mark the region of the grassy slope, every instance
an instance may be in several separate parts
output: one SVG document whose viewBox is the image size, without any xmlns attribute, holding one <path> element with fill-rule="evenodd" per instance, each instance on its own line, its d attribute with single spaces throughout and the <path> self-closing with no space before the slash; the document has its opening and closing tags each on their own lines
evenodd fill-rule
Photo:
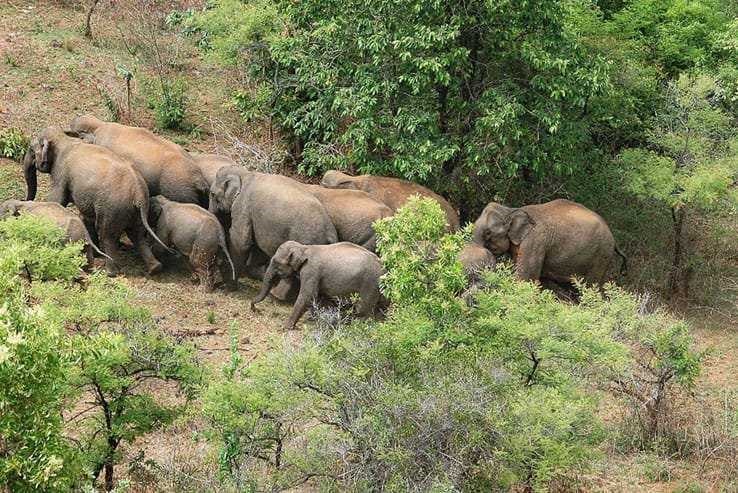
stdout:
<svg viewBox="0 0 738 493">
<path fill-rule="evenodd" d="M 9 0 L 0 4 L 0 127 L 15 126 L 30 134 L 49 124 L 65 125 L 76 114 L 91 113 L 104 117 L 107 113 L 98 86 L 120 96 L 122 85 L 115 68 L 122 65 L 136 70 L 136 82 L 154 74 L 128 53 L 120 42 L 114 23 L 103 15 L 96 18 L 95 30 L 99 34 L 93 43 L 79 35 L 85 13 L 74 2 Z M 186 267 L 174 265 L 155 279 L 146 279 L 135 255 L 129 255 L 124 280 L 136 293 L 138 301 L 150 309 L 166 330 L 192 341 L 199 347 L 202 359 L 217 367 L 227 358 L 228 339 L 227 326 L 234 319 L 240 328 L 240 346 L 247 359 L 266 350 L 271 346 L 300 338 L 299 332 L 283 335 L 278 328 L 290 307 L 266 302 L 259 314 L 250 313 L 246 301 L 255 294 L 256 283 L 247 281 L 238 293 L 200 293 L 192 283 Z M 185 53 L 179 75 L 187 81 L 191 100 L 189 121 L 200 128 L 196 133 L 169 133 L 165 134 L 189 149 L 222 152 L 239 158 L 235 138 L 249 145 L 260 141 L 258 129 L 244 129 L 226 105 L 228 88 L 235 76 L 200 59 L 195 50 Z M 693 462 L 660 459 L 648 454 L 625 455 L 608 448 L 589 481 L 593 489 L 667 491 L 696 482 L 706 489 L 717 489 L 732 474 L 724 463 L 708 460 L 704 466 Z M 125 473 L 125 464 L 140 451 L 160 464 L 159 484 L 149 488 L 166 490 L 205 489 L 210 485 L 196 480 L 216 473 L 209 461 L 202 460 L 211 453 L 204 444 L 190 442 L 198 429 L 197 422 L 187 422 L 162 433 L 157 433 L 123 451 L 127 458 L 117 472 Z M 738 341 L 735 330 L 737 325 L 731 314 L 690 309 L 685 312 L 694 323 L 700 347 L 711 350 L 702 378 L 704 399 L 719 400 L 724 393 L 738 388 Z M 25 189 L 19 164 L 0 159 L 0 199 L 23 196 Z M 152 116 L 145 107 L 141 84 L 135 83 L 133 113 L 128 120 L 135 124 L 151 126 Z M 47 175 L 40 175 L 40 196 L 45 195 Z M 192 478 L 187 485 L 178 483 L 184 477 Z M 223 139 L 224 129 L 231 137 Z"/>
</svg>

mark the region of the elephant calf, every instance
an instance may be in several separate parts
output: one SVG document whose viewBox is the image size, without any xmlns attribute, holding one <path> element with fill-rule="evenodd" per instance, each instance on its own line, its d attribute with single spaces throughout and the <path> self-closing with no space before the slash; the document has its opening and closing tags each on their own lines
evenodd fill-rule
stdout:
<svg viewBox="0 0 738 493">
<path fill-rule="evenodd" d="M 466 245 L 459 253 L 459 260 L 463 267 L 468 280 L 469 284 L 473 286 L 479 284 L 481 280 L 481 272 L 488 269 L 493 269 L 496 265 L 496 258 L 489 250 L 475 243 L 471 242 Z"/>
<path fill-rule="evenodd" d="M 201 287 L 207 292 L 213 291 L 215 283 L 215 271 L 217 264 L 219 249 L 222 249 L 231 268 L 230 273 L 223 271 L 222 275 L 224 282 L 230 276 L 235 283 L 236 277 L 235 268 L 228 249 L 224 229 L 215 216 L 206 210 L 194 204 L 177 203 L 160 195 L 151 198 L 150 213 L 152 221 L 156 224 L 155 229 L 158 236 L 166 245 L 171 246 L 184 255 L 188 257 L 190 265 L 200 282 Z"/>
<path fill-rule="evenodd" d="M 327 245 L 306 245 L 293 241 L 287 241 L 279 247 L 269 264 L 260 292 L 251 304 L 252 309 L 265 298 L 275 281 L 279 278 L 300 277 L 300 290 L 291 315 L 285 325 L 286 330 L 293 329 L 313 299 L 320 295 L 332 297 L 345 296 L 358 293 L 360 298 L 356 313 L 361 316 L 372 316 L 381 295 L 379 289 L 379 280 L 383 273 L 379 258 L 373 253 L 355 244 L 344 242 Z"/>
<path fill-rule="evenodd" d="M 71 211 L 57 203 L 51 202 L 8 200 L 0 204 L 0 218 L 8 216 L 16 216 L 23 212 L 39 217 L 43 217 L 49 219 L 62 229 L 66 234 L 66 240 L 69 242 L 75 242 L 82 241 L 85 245 L 85 253 L 87 260 L 88 266 L 92 266 L 95 252 L 109 259 L 111 258 L 99 249 L 92 240 L 88 231 L 80 217 Z"/>
</svg>

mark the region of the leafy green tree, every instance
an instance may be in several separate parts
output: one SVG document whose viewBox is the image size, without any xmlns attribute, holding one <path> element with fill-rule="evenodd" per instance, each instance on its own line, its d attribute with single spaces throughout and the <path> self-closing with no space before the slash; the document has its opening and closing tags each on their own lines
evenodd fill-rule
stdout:
<svg viewBox="0 0 738 493">
<path fill-rule="evenodd" d="M 51 277 L 71 279 L 77 275 L 82 262 L 81 245 L 61 246 L 63 232 L 47 221 L 29 216 L 0 222 L 0 330 L 0 484 L 14 491 L 69 491 L 79 478 L 81 468 L 73 449 L 65 439 L 62 414 L 71 391 L 67 383 L 73 362 L 63 350 L 65 343 L 63 327 L 48 318 L 44 311 L 27 303 L 31 285 L 43 283 Z"/>
<path fill-rule="evenodd" d="M 0 484 L 14 491 L 71 491 L 92 475 L 93 482 L 104 469 L 106 491 L 113 489 L 113 471 L 118 446 L 166 424 L 179 414 L 193 393 L 202 376 L 192 346 L 179 343 L 156 328 L 147 312 L 130 305 L 130 294 L 123 285 L 98 271 L 84 277 L 81 268 L 85 263 L 81 243 L 64 245 L 64 232 L 45 219 L 23 215 L 0 222 L 0 350 Z M 171 383 L 184 392 L 184 400 L 161 402 L 148 383 L 156 380 Z"/>
<path fill-rule="evenodd" d="M 685 238 L 689 212 L 703 211 L 720 214 L 733 210 L 738 202 L 733 185 L 738 169 L 736 150 L 738 146 L 732 120 L 723 107 L 724 92 L 714 79 L 706 75 L 699 74 L 695 76 L 683 75 L 678 81 L 669 84 L 666 105 L 662 113 L 656 117 L 653 128 L 648 137 L 648 147 L 625 149 L 619 157 L 628 189 L 637 196 L 658 201 L 671 210 L 673 221 L 673 257 L 668 288 L 672 294 L 688 295 L 690 271 L 689 260 L 691 252 Z"/>
<path fill-rule="evenodd" d="M 192 346 L 181 344 L 154 328 L 135 327 L 115 330 L 103 329 L 74 337 L 71 341 L 77 363 L 71 382 L 77 389 L 93 397 L 74 417 L 75 426 L 84 431 L 83 450 L 87 460 L 92 466 L 92 475 L 95 481 L 104 470 L 104 486 L 106 491 L 113 490 L 113 477 L 117 449 L 122 442 L 130 442 L 169 423 L 182 412 L 184 406 L 193 395 L 201 376 Z M 155 381 L 171 382 L 184 391 L 185 401 L 167 404 L 157 399 L 149 384 Z"/>
<path fill-rule="evenodd" d="M 220 55 L 248 66 L 259 95 L 266 89 L 272 97 L 253 98 L 268 103 L 261 110 L 273 116 L 304 156 L 300 170 L 312 174 L 330 168 L 345 167 L 428 182 L 444 190 L 487 175 L 513 175 L 522 170 L 539 172 L 571 170 L 589 149 L 588 101 L 609 88 L 606 64 L 588 54 L 567 27 L 565 5 L 554 0 L 533 3 L 512 1 L 495 2 L 469 1 L 460 6 L 438 1 L 402 0 L 275 2 L 221 0 L 194 21 Z"/>
</svg>

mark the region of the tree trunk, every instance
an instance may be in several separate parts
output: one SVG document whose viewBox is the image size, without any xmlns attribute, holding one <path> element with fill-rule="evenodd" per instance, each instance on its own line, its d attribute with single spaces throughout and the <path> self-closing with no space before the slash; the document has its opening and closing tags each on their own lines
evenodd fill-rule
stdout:
<svg viewBox="0 0 738 493">
<path fill-rule="evenodd" d="M 683 267 L 682 267 L 684 252 L 684 241 L 683 234 L 686 211 L 684 207 L 671 208 L 674 230 L 674 252 L 669 282 L 669 292 L 672 297 L 678 294 L 687 295 L 683 281 Z"/>
</svg>

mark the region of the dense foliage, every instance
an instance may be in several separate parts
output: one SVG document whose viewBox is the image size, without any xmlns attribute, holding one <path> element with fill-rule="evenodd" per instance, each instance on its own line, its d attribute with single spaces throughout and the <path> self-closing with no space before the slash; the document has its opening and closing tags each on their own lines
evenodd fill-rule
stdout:
<svg viewBox="0 0 738 493">
<path fill-rule="evenodd" d="M 247 2 L 223 0 L 196 20 L 214 49 L 228 59 L 246 63 L 257 85 L 252 101 L 281 125 L 304 150 L 303 172 L 316 173 L 324 169 L 350 166 L 380 174 L 394 174 L 443 186 L 453 176 L 460 184 L 472 175 L 511 175 L 522 169 L 531 171 L 570 170 L 577 164 L 575 156 L 585 157 L 589 143 L 588 101 L 609 88 L 607 63 L 582 47 L 566 23 L 567 4 L 553 0 L 538 2 L 498 2 L 470 1 L 460 5 L 436 1 L 375 1 Z"/>
<path fill-rule="evenodd" d="M 211 424 L 211 437 L 220 449 L 220 464 L 225 477 L 240 490 L 284 489 L 312 480 L 330 489 L 358 491 L 488 491 L 526 485 L 543 492 L 555 483 L 565 484 L 590 465 L 605 431 L 595 412 L 602 391 L 613 389 L 619 397 L 632 387 L 646 395 L 654 389 L 642 366 L 659 368 L 668 387 L 658 397 L 668 401 L 672 386 L 690 386 L 699 372 L 699 356 L 693 352 L 684 324 L 661 313 L 644 314 L 637 299 L 618 289 L 608 288 L 607 297 L 585 287 L 581 305 L 562 304 L 549 292 L 516 280 L 507 266 L 487 274 L 487 283 L 470 308 L 459 296 L 460 286 L 454 282 L 461 270 L 455 256 L 461 247 L 461 235 L 443 236 L 443 214 L 435 201 L 417 200 L 378 228 L 380 251 L 388 270 L 383 289 L 396 304 L 385 322 L 319 327 L 298 349 L 277 350 L 250 365 L 228 373 L 225 381 L 214 382 L 206 394 L 204 411 Z"/>
<path fill-rule="evenodd" d="M 157 329 L 146 312 L 131 306 L 127 289 L 100 272 L 82 278 L 81 266 L 85 263 L 80 244 L 63 245 L 63 232 L 51 223 L 31 215 L 0 221 L 0 348 L 0 485 L 6 485 L 13 491 L 67 491 L 86 482 L 94 482 L 104 469 L 106 490 L 112 489 L 117 446 L 124 441 L 129 441 L 167 423 L 181 411 L 185 401 L 162 403 L 145 383 L 155 380 L 177 382 L 189 397 L 201 374 L 190 345 L 179 343 Z"/>
</svg>

